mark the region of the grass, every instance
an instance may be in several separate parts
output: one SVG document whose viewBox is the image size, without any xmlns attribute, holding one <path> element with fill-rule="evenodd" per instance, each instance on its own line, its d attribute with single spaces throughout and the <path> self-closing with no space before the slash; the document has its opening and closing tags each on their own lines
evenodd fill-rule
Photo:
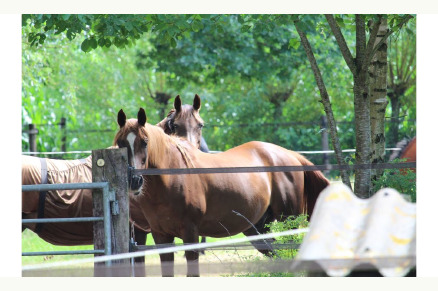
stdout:
<svg viewBox="0 0 438 291">
<path fill-rule="evenodd" d="M 22 252 L 54 251 L 88 250 L 92 250 L 94 245 L 76 246 L 57 246 L 46 242 L 33 232 L 27 229 L 22 234 Z M 94 255 L 52 255 L 48 256 L 22 256 L 22 265 L 28 265 L 39 264 L 47 262 L 57 262 L 73 260 L 78 259 L 88 258 L 92 258 Z M 206 242 L 211 242 L 229 239 L 232 238 L 237 238 L 244 237 L 243 233 L 238 235 L 226 238 L 214 238 L 208 237 Z M 154 241 L 151 235 L 148 235 L 147 240 L 147 245 L 154 245 Z M 174 242 L 178 244 L 182 243 L 182 239 L 176 238 Z M 156 257 L 158 260 L 158 255 Z"/>
<path fill-rule="evenodd" d="M 78 246 L 59 246 L 53 245 L 43 240 L 30 230 L 26 229 L 22 234 L 22 252 L 64 251 L 79 250 L 93 250 L 93 245 Z M 54 256 L 22 256 L 22 265 L 30 265 L 44 263 L 49 261 L 52 262 L 57 262 L 77 259 L 88 258 L 92 258 L 94 255 L 58 255 Z"/>
</svg>

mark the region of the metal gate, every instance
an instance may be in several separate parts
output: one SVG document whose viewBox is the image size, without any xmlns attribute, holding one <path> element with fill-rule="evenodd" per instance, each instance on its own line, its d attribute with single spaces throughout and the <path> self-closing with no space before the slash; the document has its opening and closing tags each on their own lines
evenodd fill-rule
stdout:
<svg viewBox="0 0 438 291">
<path fill-rule="evenodd" d="M 64 218 L 48 218 L 26 219 L 22 219 L 22 223 L 49 223 L 82 222 L 87 222 L 104 221 L 104 236 L 105 238 L 104 249 L 90 250 L 63 251 L 41 252 L 23 252 L 21 256 L 34 256 L 57 255 L 86 254 L 100 254 L 109 255 L 112 253 L 111 246 L 111 215 L 110 202 L 115 200 L 115 195 L 113 191 L 110 191 L 108 182 L 95 182 L 91 183 L 76 183 L 54 184 L 23 185 L 22 186 L 22 192 L 35 191 L 67 190 L 86 189 L 102 189 L 103 199 L 103 216 L 99 217 L 86 217 Z M 110 260 L 105 264 L 110 265 Z"/>
</svg>

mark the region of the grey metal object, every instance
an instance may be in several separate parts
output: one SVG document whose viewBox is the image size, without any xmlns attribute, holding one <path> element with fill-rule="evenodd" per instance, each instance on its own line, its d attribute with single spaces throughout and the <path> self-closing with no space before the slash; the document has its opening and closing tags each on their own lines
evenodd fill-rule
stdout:
<svg viewBox="0 0 438 291">
<path fill-rule="evenodd" d="M 24 252 L 23 251 L 22 256 L 39 256 L 58 255 L 77 255 L 96 254 L 104 254 L 104 250 L 77 250 L 73 251 L 61 251 L 41 252 Z"/>
<path fill-rule="evenodd" d="M 104 221 L 104 217 L 80 217 L 78 218 L 49 218 L 29 219 L 22 219 L 22 223 L 57 223 L 76 222 L 89 222 L 100 221 Z"/>
<path fill-rule="evenodd" d="M 22 190 L 23 192 L 34 191 L 41 191 L 62 190 L 84 189 L 102 189 L 109 188 L 109 184 L 106 182 L 97 182 L 93 183 L 75 183 L 53 184 L 48 184 L 26 185 L 22 185 Z M 106 190 L 109 191 L 109 189 Z"/>
<path fill-rule="evenodd" d="M 55 218 L 33 219 L 23 219 L 21 223 L 55 223 L 78 222 L 104 221 L 104 225 L 105 245 L 104 250 L 89 250 L 67 251 L 45 252 L 26 252 L 21 254 L 24 256 L 38 256 L 53 255 L 76 254 L 98 254 L 111 255 L 111 210 L 110 203 L 114 202 L 115 198 L 114 191 L 110 191 L 108 182 L 96 182 L 92 183 L 76 183 L 54 184 L 23 185 L 22 186 L 22 192 L 37 191 L 67 190 L 80 189 L 102 189 L 103 197 L 103 207 L 104 213 L 103 217 L 91 217 L 69 218 Z M 112 262 L 108 261 L 106 265 L 110 266 Z"/>
<path fill-rule="evenodd" d="M 116 215 L 120 214 L 120 210 L 118 201 L 117 200 L 115 201 L 111 201 L 111 213 L 112 215 Z"/>
</svg>

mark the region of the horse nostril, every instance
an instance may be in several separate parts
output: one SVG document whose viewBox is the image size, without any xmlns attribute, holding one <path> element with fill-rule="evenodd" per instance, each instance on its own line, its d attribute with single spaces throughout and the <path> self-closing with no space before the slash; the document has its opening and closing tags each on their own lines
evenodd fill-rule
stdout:
<svg viewBox="0 0 438 291">
<path fill-rule="evenodd" d="M 133 176 L 131 180 L 130 186 L 131 190 L 135 190 L 139 189 L 142 185 L 143 182 L 143 178 L 140 176 Z"/>
</svg>

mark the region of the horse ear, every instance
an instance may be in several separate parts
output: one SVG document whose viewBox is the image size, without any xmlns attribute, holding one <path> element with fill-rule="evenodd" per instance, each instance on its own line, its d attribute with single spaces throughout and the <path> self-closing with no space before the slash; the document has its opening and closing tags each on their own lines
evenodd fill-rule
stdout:
<svg viewBox="0 0 438 291">
<path fill-rule="evenodd" d="M 145 126 L 147 119 L 147 117 L 144 109 L 142 108 L 140 108 L 137 116 L 138 120 L 138 122 L 141 126 Z"/>
<path fill-rule="evenodd" d="M 199 110 L 201 106 L 201 100 L 200 98 L 196 93 L 194 99 L 193 103 L 193 107 L 195 110 Z"/>
<path fill-rule="evenodd" d="M 174 102 L 174 108 L 175 108 L 177 112 L 181 111 L 181 109 L 182 103 L 179 95 L 177 95 Z"/>
<path fill-rule="evenodd" d="M 120 111 L 118 113 L 118 118 L 117 120 L 120 127 L 121 128 L 125 125 L 126 121 L 126 116 L 122 109 L 120 109 Z"/>
</svg>

